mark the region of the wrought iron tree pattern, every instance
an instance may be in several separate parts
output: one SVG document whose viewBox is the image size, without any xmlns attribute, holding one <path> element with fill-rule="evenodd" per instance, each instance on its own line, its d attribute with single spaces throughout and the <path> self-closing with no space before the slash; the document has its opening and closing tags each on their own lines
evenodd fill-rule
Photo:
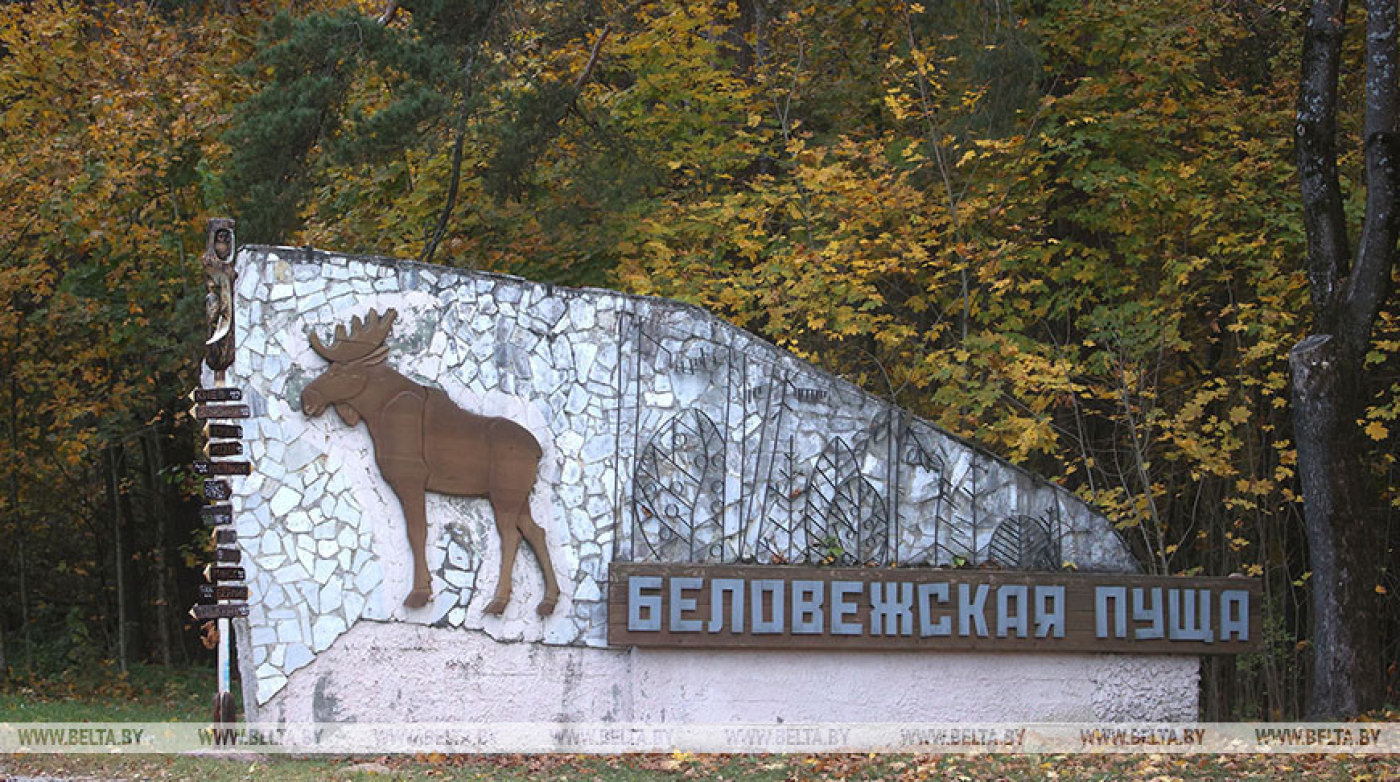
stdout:
<svg viewBox="0 0 1400 782">
<path fill-rule="evenodd" d="M 808 560 L 848 565 L 889 564 L 889 517 L 884 499 L 860 470 L 860 463 L 854 452 L 844 440 L 838 437 L 831 440 L 815 464 L 807 485 L 803 521 Z"/>
<path fill-rule="evenodd" d="M 908 507 L 901 506 L 893 513 L 894 555 L 897 560 L 917 563 L 936 562 L 943 530 L 948 522 L 945 516 L 949 506 L 948 497 L 947 468 L 944 458 L 933 448 L 928 445 L 907 425 L 898 432 L 898 462 L 893 465 L 897 496 L 902 493 L 908 497 Z M 931 519 L 932 536 L 921 535 L 917 524 L 906 529 L 899 521 L 906 510 L 920 520 Z"/>
<path fill-rule="evenodd" d="M 640 559 L 667 562 L 725 562 L 728 541 L 723 525 L 724 507 L 725 464 L 724 441 L 713 421 L 701 411 L 691 410 L 672 417 L 653 434 L 637 459 L 634 480 L 634 552 Z"/>
<path fill-rule="evenodd" d="M 619 320 L 619 341 L 633 348 L 634 357 L 619 369 L 619 382 L 626 390 L 618 408 L 619 458 L 632 479 L 628 530 L 618 538 L 618 557 L 640 561 L 874 564 L 994 564 L 1025 569 L 1057 569 L 1063 530 L 1054 507 L 1041 517 L 1016 515 L 1018 503 L 995 498 L 1012 487 L 992 458 L 954 446 L 906 414 L 888 407 L 859 422 L 844 418 L 817 454 L 800 446 L 807 415 L 824 416 L 830 408 L 825 396 L 806 393 L 803 373 L 760 356 L 742 354 L 690 334 L 668 338 L 662 321 Z M 690 406 L 647 432 L 643 414 L 655 372 L 671 373 L 691 384 Z M 621 444 L 623 434 L 634 445 L 630 451 Z M 873 474 L 862 472 L 874 458 Z M 710 390 L 694 391 L 697 381 Z"/>
<path fill-rule="evenodd" d="M 790 437 L 786 451 L 774 455 L 771 470 L 769 498 L 763 512 L 755 522 L 758 527 L 755 538 L 755 547 L 758 560 L 763 563 L 787 563 L 804 561 L 809 546 L 801 520 L 794 512 L 794 507 L 802 492 L 798 488 L 798 472 L 792 452 L 792 443 Z"/>
</svg>

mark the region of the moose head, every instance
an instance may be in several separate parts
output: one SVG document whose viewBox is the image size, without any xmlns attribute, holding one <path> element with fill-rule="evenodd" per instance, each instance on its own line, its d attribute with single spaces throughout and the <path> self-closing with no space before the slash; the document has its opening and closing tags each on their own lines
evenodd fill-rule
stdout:
<svg viewBox="0 0 1400 782">
<path fill-rule="evenodd" d="M 382 317 L 372 309 L 365 319 L 353 318 L 349 332 L 340 324 L 329 347 L 313 333 L 310 338 L 313 350 L 331 365 L 300 394 L 304 414 L 316 418 L 331 404 L 345 423 L 356 427 L 363 419 L 374 443 L 376 462 L 403 508 L 414 565 L 414 587 L 403 603 L 410 608 L 423 607 L 431 597 L 431 579 L 426 562 L 426 490 L 463 497 L 486 497 L 492 504 L 501 541 L 501 564 L 495 595 L 484 611 L 500 614 L 508 603 L 514 562 L 522 538 L 531 546 L 543 572 L 546 593 L 537 610 L 541 616 L 553 612 L 558 598 L 558 589 L 543 530 L 530 516 L 529 501 L 543 450 L 527 429 L 505 418 L 480 416 L 460 409 L 440 389 L 419 385 L 387 366 L 384 342 L 398 313 L 390 308 Z"/>
<path fill-rule="evenodd" d="M 396 372 L 384 366 L 389 349 L 383 345 L 397 316 L 396 310 L 390 308 L 382 317 L 372 309 L 365 320 L 354 317 L 348 335 L 343 324 L 338 326 L 331 346 L 326 346 L 314 332 L 310 336 L 311 345 L 315 352 L 330 363 L 329 368 L 304 389 L 301 396 L 303 410 L 310 417 L 319 416 L 329 404 L 334 404 L 339 415 L 346 424 L 354 427 L 361 419 L 352 402 L 364 392 L 372 377 Z"/>
</svg>

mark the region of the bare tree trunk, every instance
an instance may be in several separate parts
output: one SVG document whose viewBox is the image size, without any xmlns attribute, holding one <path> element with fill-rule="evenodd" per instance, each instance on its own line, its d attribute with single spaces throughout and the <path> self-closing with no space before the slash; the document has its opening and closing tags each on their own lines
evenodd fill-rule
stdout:
<svg viewBox="0 0 1400 782">
<path fill-rule="evenodd" d="M 377 23 L 383 26 L 387 25 L 392 22 L 399 9 L 399 2 L 396 0 L 389 0 L 376 19 Z"/>
<path fill-rule="evenodd" d="M 6 641 L 5 626 L 8 618 L 3 611 L 0 611 L 0 683 L 3 683 L 8 677 L 8 664 L 6 652 Z"/>
<path fill-rule="evenodd" d="M 1313 332 L 1291 351 L 1293 417 L 1311 571 L 1313 677 L 1306 708 L 1309 718 L 1342 718 L 1381 706 L 1384 696 L 1378 586 L 1386 540 L 1382 498 L 1364 458 L 1366 438 L 1357 424 L 1367 405 L 1366 376 L 1363 363 L 1396 259 L 1397 201 L 1400 196 L 1400 85 L 1395 76 L 1400 60 L 1396 37 L 1397 0 L 1367 0 L 1365 132 L 1366 214 L 1354 259 L 1349 248 L 1337 170 L 1336 109 L 1346 14 L 1346 0 L 1313 0 L 1305 39 L 1296 131 L 1299 172 L 1308 242 L 1307 270 L 1313 307 Z"/>
<path fill-rule="evenodd" d="M 30 627 L 29 604 L 27 585 L 27 568 L 26 535 L 21 526 L 18 548 L 19 568 L 19 593 L 21 612 L 22 638 L 24 644 L 26 671 L 33 671 L 33 651 L 32 636 Z"/>
<path fill-rule="evenodd" d="M 431 263 L 436 250 L 444 236 L 457 199 L 464 151 L 464 144 L 467 127 L 466 107 L 464 105 L 456 127 L 452 157 L 448 192 L 437 222 L 433 231 L 420 254 L 419 261 L 425 263 Z"/>
<path fill-rule="evenodd" d="M 1311 569 L 1313 672 L 1308 711 L 1312 719 L 1352 715 L 1380 706 L 1384 678 L 1380 657 L 1380 606 L 1373 589 L 1379 581 L 1380 552 L 1385 542 L 1374 533 L 1385 523 L 1376 511 L 1376 492 L 1358 448 L 1361 435 L 1354 423 L 1364 405 L 1347 378 L 1359 376 L 1359 367 L 1339 356 L 1333 336 L 1313 335 L 1300 342 L 1290 355 L 1293 384 L 1294 428 L 1299 450 L 1299 473 L 1304 496 L 1305 526 Z"/>
<path fill-rule="evenodd" d="M 120 498 L 119 500 L 120 486 L 115 446 L 109 446 L 105 451 L 108 470 L 108 493 L 113 523 L 115 578 L 117 593 L 118 623 L 117 630 L 117 655 L 120 672 L 124 674 L 128 671 L 128 596 L 126 588 L 125 569 L 126 565 L 123 547 L 123 529 Z"/>
<path fill-rule="evenodd" d="M 148 429 L 140 439 L 144 466 L 143 481 L 146 497 L 147 517 L 153 521 L 155 538 L 154 551 L 156 628 L 159 660 L 168 668 L 172 663 L 172 634 L 170 625 L 171 605 L 169 585 L 170 575 L 169 548 L 167 544 L 167 524 L 162 487 L 158 473 L 159 443 L 154 429 Z"/>
<path fill-rule="evenodd" d="M 33 670 L 33 654 L 29 615 L 29 603 L 27 587 L 27 560 L 25 519 L 20 511 L 17 469 L 19 449 L 18 384 L 11 369 L 9 386 L 10 398 L 9 434 L 12 460 L 9 477 L 10 507 L 16 532 L 18 565 L 19 597 L 21 621 L 21 637 L 24 645 L 26 670 Z"/>
</svg>

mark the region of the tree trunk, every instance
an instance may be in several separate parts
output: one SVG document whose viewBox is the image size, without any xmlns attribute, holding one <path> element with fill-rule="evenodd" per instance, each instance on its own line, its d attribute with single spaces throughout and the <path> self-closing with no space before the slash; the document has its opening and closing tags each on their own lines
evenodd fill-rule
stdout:
<svg viewBox="0 0 1400 782">
<path fill-rule="evenodd" d="M 21 637 L 24 645 L 26 671 L 33 671 L 33 653 L 29 614 L 29 603 L 27 587 L 27 560 L 25 519 L 20 510 L 20 502 L 18 476 L 19 450 L 19 417 L 18 386 L 14 371 L 9 369 L 9 436 L 12 462 L 9 473 L 10 508 L 17 539 L 18 578 L 21 627 Z"/>
<path fill-rule="evenodd" d="M 1346 0 L 1313 0 L 1304 41 L 1296 130 L 1298 162 L 1308 252 L 1306 262 L 1311 297 L 1314 332 L 1291 351 L 1293 417 L 1311 573 L 1313 673 L 1306 712 L 1313 718 L 1347 717 L 1381 706 L 1384 698 L 1379 582 L 1387 536 L 1383 500 L 1365 458 L 1369 442 L 1358 425 L 1368 402 L 1363 358 L 1370 346 L 1374 324 L 1388 295 L 1400 226 L 1400 163 L 1400 85 L 1395 76 L 1400 59 L 1397 43 L 1397 0 L 1366 0 L 1364 156 L 1366 196 L 1365 215 L 1354 256 L 1350 249 L 1338 175 L 1337 116 L 1341 56 L 1346 27 Z"/>
<path fill-rule="evenodd" d="M 126 587 L 125 571 L 126 567 L 124 545 L 124 534 L 119 494 L 120 490 L 118 463 L 115 446 L 109 446 L 105 451 L 108 471 L 108 494 L 113 524 L 114 557 L 118 615 L 117 628 L 117 656 L 120 672 L 124 674 L 128 671 L 128 595 Z"/>
<path fill-rule="evenodd" d="M 167 538 L 167 523 L 162 486 L 158 473 L 159 443 L 154 429 L 148 429 L 141 438 L 141 445 L 144 469 L 142 476 L 148 518 L 153 521 L 154 530 L 153 563 L 155 587 L 155 607 L 158 657 L 162 665 L 169 667 L 172 663 L 171 603 L 169 585 L 171 580 L 169 550 Z"/>
<path fill-rule="evenodd" d="M 1308 701 L 1308 718 L 1323 719 L 1353 715 L 1382 706 L 1384 681 L 1380 655 L 1381 607 L 1374 587 L 1379 583 L 1384 523 L 1370 499 L 1376 496 L 1359 447 L 1365 440 L 1355 423 L 1365 405 L 1356 380 L 1361 376 L 1358 362 L 1338 354 L 1337 341 L 1327 335 L 1312 335 L 1300 342 L 1289 355 L 1293 384 L 1293 415 L 1311 571 L 1313 676 Z"/>
<path fill-rule="evenodd" d="M 25 533 L 21 527 L 18 547 L 19 569 L 19 595 L 21 612 L 22 636 L 25 652 L 26 672 L 33 670 L 33 647 L 29 611 L 29 602 L 27 586 L 27 561 Z"/>
</svg>

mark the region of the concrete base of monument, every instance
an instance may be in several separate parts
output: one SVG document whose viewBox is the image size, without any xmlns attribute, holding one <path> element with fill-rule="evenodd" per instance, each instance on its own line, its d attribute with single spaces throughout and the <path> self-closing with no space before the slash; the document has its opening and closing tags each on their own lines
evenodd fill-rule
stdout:
<svg viewBox="0 0 1400 782">
<path fill-rule="evenodd" d="M 1198 657 L 1098 654 L 732 651 L 613 649 L 498 642 L 481 632 L 362 620 L 290 679 L 267 703 L 247 709 L 249 722 L 498 722 L 769 723 L 1005 721 L 1191 721 L 1197 717 Z"/>
</svg>

